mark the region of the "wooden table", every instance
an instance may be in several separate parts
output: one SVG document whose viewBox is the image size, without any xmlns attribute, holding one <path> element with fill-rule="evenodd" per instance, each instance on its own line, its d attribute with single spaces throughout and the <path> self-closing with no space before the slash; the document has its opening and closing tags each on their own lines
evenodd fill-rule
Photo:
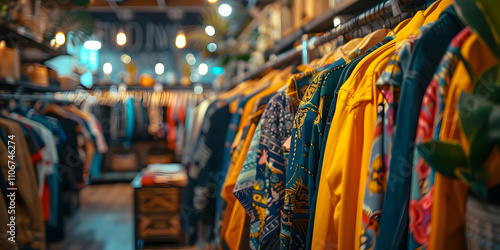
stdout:
<svg viewBox="0 0 500 250">
<path fill-rule="evenodd" d="M 142 171 L 133 180 L 131 184 L 134 189 L 134 232 L 135 238 L 134 242 L 136 249 L 142 249 L 147 243 L 177 243 L 182 244 L 184 240 L 184 236 L 181 225 L 180 205 L 184 189 L 184 186 L 170 184 L 170 185 L 143 186 L 141 182 Z"/>
</svg>

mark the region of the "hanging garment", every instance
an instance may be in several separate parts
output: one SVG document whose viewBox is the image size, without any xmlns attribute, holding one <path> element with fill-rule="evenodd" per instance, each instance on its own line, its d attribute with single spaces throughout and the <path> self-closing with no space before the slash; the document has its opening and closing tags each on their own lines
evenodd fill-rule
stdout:
<svg viewBox="0 0 500 250">
<path fill-rule="evenodd" d="M 389 61 L 388 65 L 375 84 L 382 93 L 385 99 L 383 104 L 379 104 L 374 139 L 370 155 L 369 172 L 369 177 L 364 189 L 363 208 L 363 217 L 362 224 L 363 230 L 361 244 L 360 248 L 371 249 L 375 246 L 377 238 L 387 180 L 393 137 L 396 127 L 396 114 L 399 101 L 400 91 L 400 87 L 410 59 L 414 43 L 433 26 L 433 23 L 428 23 L 417 30 L 405 40 L 400 41 L 401 46 L 396 46 L 396 51 Z"/>
<path fill-rule="evenodd" d="M 286 172 L 286 165 L 283 145 L 286 139 L 290 137 L 293 124 L 294 108 L 286 94 L 282 92 L 278 92 L 270 101 L 265 110 L 261 118 L 262 124 L 258 150 L 257 169 L 252 193 L 254 197 L 257 196 L 252 202 L 253 213 L 261 215 L 250 221 L 250 245 L 254 245 L 258 249 L 267 249 L 276 248 L 279 241 L 279 236 L 281 212 L 284 204 L 284 195 Z"/>
<path fill-rule="evenodd" d="M 307 237 L 307 228 L 309 224 L 309 205 L 315 189 L 315 181 L 317 169 L 317 163 L 315 157 L 319 148 L 319 138 L 313 141 L 312 134 L 315 127 L 314 125 L 319 126 L 320 121 L 323 110 L 325 99 L 321 94 L 322 88 L 325 84 L 330 85 L 337 81 L 346 63 L 344 59 L 340 59 L 332 64 L 311 72 L 313 76 L 310 80 L 310 85 L 308 78 L 300 79 L 296 79 L 297 89 L 307 86 L 295 116 L 292 130 L 291 149 L 287 165 L 286 197 L 283 211 L 281 239 L 282 245 L 288 248 L 305 248 L 305 241 Z"/>
<path fill-rule="evenodd" d="M 454 68 L 450 67 L 447 75 L 453 75 L 440 83 L 439 91 L 446 91 L 441 97 L 439 102 L 444 104 L 444 108 L 440 109 L 443 119 L 441 124 L 439 137 L 441 141 L 460 143 L 465 148 L 469 147 L 466 137 L 460 128 L 457 109 L 458 99 L 462 92 L 471 92 L 474 87 L 473 79 L 481 75 L 492 67 L 498 64 L 498 60 L 491 52 L 478 35 L 471 32 L 469 27 L 455 37 L 448 51 L 453 53 L 443 59 L 453 64 L 457 62 Z M 456 249 L 464 249 L 467 245 L 465 236 L 465 217 L 466 211 L 465 206 L 468 193 L 468 186 L 459 180 L 451 180 L 436 172 L 434 187 L 434 195 L 432 211 L 431 230 L 428 247 L 430 249 L 438 249 L 442 247 L 448 247 Z M 490 188 L 500 183 L 500 175 L 498 165 L 499 150 L 494 150 L 485 165 L 486 169 L 491 177 L 486 184 Z"/>
<path fill-rule="evenodd" d="M 43 216 L 41 212 L 42 208 L 38 196 L 37 182 L 32 163 L 28 154 L 29 150 L 27 144 L 26 138 L 19 124 L 6 119 L 0 119 L 0 129 L 4 131 L 7 135 L 14 135 L 15 148 L 16 175 L 16 211 L 16 242 L 19 247 L 31 247 L 35 249 L 45 249 L 45 229 Z M 8 170 L 9 170 L 6 146 L 2 143 L 5 147 L 1 152 L 3 152 L 1 165 L 4 177 L 8 176 Z"/>
<path fill-rule="evenodd" d="M 227 245 L 226 246 L 231 249 L 240 246 L 241 240 L 241 233 L 243 229 L 243 224 L 240 222 L 245 220 L 246 212 L 239 202 L 235 198 L 232 192 L 245 159 L 251 139 L 255 131 L 256 125 L 249 122 L 249 118 L 253 110 L 258 110 L 258 107 L 267 104 L 265 103 L 258 103 L 259 99 L 260 98 L 276 92 L 277 91 L 287 84 L 287 81 L 283 81 L 282 76 L 276 76 L 273 72 L 272 76 L 273 82 L 270 87 L 260 92 L 249 100 L 245 106 L 241 115 L 240 128 L 233 143 L 233 147 L 235 147 L 232 157 L 232 162 L 227 175 L 223 186 L 221 190 L 221 196 L 227 203 L 224 219 L 221 230 L 222 239 L 221 246 Z M 235 146 L 239 144 L 236 148 Z"/>
<path fill-rule="evenodd" d="M 425 90 L 432 79 L 433 72 L 437 67 L 450 41 L 464 26 L 451 6 L 443 12 L 432 28 L 421 37 L 413 46 L 413 52 L 402 85 L 399 107 L 397 111 L 397 128 L 395 132 L 389 167 L 386 191 L 384 201 L 383 210 L 386 216 L 382 215 L 380 222 L 380 232 L 377 244 L 377 249 L 385 249 L 390 248 L 405 249 L 409 246 L 407 241 L 408 229 L 408 211 L 412 164 L 413 143 L 415 139 L 418 115 Z"/>
<path fill-rule="evenodd" d="M 250 118 L 252 124 L 256 125 L 255 132 L 249 146 L 248 152 L 233 190 L 234 195 L 242 205 L 250 218 L 251 225 L 255 225 L 256 220 L 262 221 L 265 216 L 265 209 L 254 209 L 253 202 L 263 203 L 267 196 L 261 196 L 253 193 L 253 188 L 257 185 L 255 180 L 257 171 L 259 145 L 261 138 L 261 134 L 262 122 L 261 117 L 267 105 L 274 95 L 273 93 L 271 95 L 264 97 L 259 100 L 258 110 L 255 111 Z M 254 240 L 256 239 L 260 238 L 260 225 L 258 228 L 254 227 L 250 228 L 250 238 L 254 239 L 250 241 L 250 249 L 258 249 L 258 240 Z"/>
<path fill-rule="evenodd" d="M 216 188 L 211 184 L 213 179 L 217 180 L 217 176 L 221 163 L 222 154 L 221 154 L 224 141 L 223 136 L 227 131 L 219 129 L 222 127 L 227 127 L 229 120 L 229 110 L 227 105 L 222 105 L 217 102 L 213 102 L 207 109 L 206 116 L 201 127 L 199 139 L 195 147 L 193 152 L 197 152 L 194 156 L 193 161 L 189 168 L 188 174 L 189 178 L 189 183 L 186 189 L 181 208 L 181 215 L 186 222 L 184 230 L 188 235 L 190 244 L 194 244 L 198 240 L 201 242 L 209 242 L 211 237 L 214 220 L 215 208 L 215 196 Z M 198 228 L 202 228 L 209 235 L 198 235 Z"/>
</svg>

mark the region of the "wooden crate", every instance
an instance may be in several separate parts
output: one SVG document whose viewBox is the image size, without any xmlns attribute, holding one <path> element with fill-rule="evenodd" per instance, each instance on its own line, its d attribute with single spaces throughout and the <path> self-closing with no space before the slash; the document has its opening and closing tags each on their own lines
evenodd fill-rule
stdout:
<svg viewBox="0 0 500 250">
<path fill-rule="evenodd" d="M 142 173 L 139 173 L 134 179 L 131 184 L 134 189 L 134 242 L 135 246 L 143 246 L 149 243 L 177 243 L 182 244 L 184 241 L 184 235 L 182 231 L 181 222 L 180 205 L 184 189 L 184 186 L 174 185 L 143 186 L 141 182 Z"/>
</svg>

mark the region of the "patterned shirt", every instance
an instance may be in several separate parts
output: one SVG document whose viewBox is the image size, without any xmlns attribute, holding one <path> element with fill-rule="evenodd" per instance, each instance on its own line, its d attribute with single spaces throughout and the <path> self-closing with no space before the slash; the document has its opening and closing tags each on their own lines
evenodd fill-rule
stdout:
<svg viewBox="0 0 500 250">
<path fill-rule="evenodd" d="M 287 177 L 284 206 L 282 218 L 281 243 L 283 248 L 290 249 L 305 248 L 310 215 L 309 210 L 309 206 L 312 196 L 311 191 L 315 191 L 315 175 L 319 158 L 319 135 L 313 139 L 313 130 L 318 130 L 320 125 L 322 129 L 325 120 L 322 114 L 325 108 L 324 103 L 330 104 L 333 97 L 333 90 L 329 93 L 322 93 L 325 82 L 329 81 L 328 85 L 336 84 L 346 63 L 344 59 L 339 59 L 335 63 L 325 66 L 324 70 L 314 75 L 311 82 L 306 89 L 294 119 L 287 172 Z M 298 83 L 303 84 L 308 82 L 298 78 Z M 307 86 L 302 84 L 301 88 Z M 312 190 L 308 189 L 312 186 Z"/>
<path fill-rule="evenodd" d="M 285 173 L 286 169 L 283 145 L 285 141 L 291 134 L 294 113 L 292 104 L 284 92 L 279 92 L 268 104 L 260 121 L 261 126 L 257 157 L 257 168 L 253 190 L 252 212 L 254 216 L 250 215 L 250 249 L 271 249 L 277 243 L 279 238 L 280 214 L 283 207 L 285 184 Z"/>
<path fill-rule="evenodd" d="M 376 244 L 376 249 L 408 249 L 408 222 L 411 182 L 414 143 L 417 130 L 418 118 L 423 98 L 435 71 L 450 42 L 464 27 L 452 5 L 441 13 L 439 19 L 433 23 L 431 28 L 414 43 L 412 55 L 401 86 L 401 95 L 397 115 L 397 129 L 393 134 L 393 144 L 390 149 L 391 153 L 387 177 L 387 182 L 384 196 L 383 213 L 380 219 L 380 231 Z"/>
<path fill-rule="evenodd" d="M 252 138 L 249 149 L 248 149 L 245 160 L 235 185 L 233 192 L 235 196 L 243 206 L 251 218 L 252 216 L 252 188 L 255 183 L 255 179 L 257 168 L 257 162 L 258 158 L 257 153 L 259 150 L 259 145 L 262 123 L 261 125 L 260 119 L 269 101 L 273 95 L 268 96 L 263 98 L 259 100 L 258 109 L 250 118 L 252 123 L 257 124 L 257 126 Z"/>
<path fill-rule="evenodd" d="M 468 32 L 462 32 L 453 40 L 443 58 L 427 90 L 422 103 L 419 119 L 415 144 L 418 145 L 432 139 L 438 141 L 445 104 L 447 91 L 454 72 L 459 62 L 460 49 L 464 40 L 470 35 L 470 30 L 465 30 Z M 430 233 L 431 215 L 433 199 L 435 170 L 431 168 L 424 160 L 416 147 L 414 151 L 413 169 L 409 215 L 410 222 L 409 227 L 409 249 L 421 249 L 427 245 Z"/>
<path fill-rule="evenodd" d="M 416 41 L 432 27 L 432 23 L 423 26 L 407 38 L 401 47 L 397 47 L 386 68 L 376 82 L 377 86 L 383 94 L 386 102 L 378 105 L 376 126 L 372 148 L 369 169 L 369 176 L 365 190 L 365 196 L 363 202 L 363 217 L 362 224 L 364 231 L 362 236 L 361 245 L 367 249 L 372 249 L 375 245 L 375 241 L 378 234 L 378 225 L 382 209 L 386 179 L 390 157 L 390 150 L 392 147 L 392 140 L 395 129 L 395 116 L 398 106 L 400 89 L 404 74 L 408 66 L 412 52 L 413 46 Z"/>
</svg>

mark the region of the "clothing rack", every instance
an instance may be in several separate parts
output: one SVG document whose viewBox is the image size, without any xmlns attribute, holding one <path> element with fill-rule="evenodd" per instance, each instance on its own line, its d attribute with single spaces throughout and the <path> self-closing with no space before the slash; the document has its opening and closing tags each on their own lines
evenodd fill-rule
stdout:
<svg viewBox="0 0 500 250">
<path fill-rule="evenodd" d="M 113 88 L 117 88 L 124 87 L 126 91 L 155 91 L 155 87 L 145 87 L 136 85 L 112 84 L 108 84 L 104 85 L 95 85 L 89 88 L 82 88 L 82 90 L 91 90 L 89 91 L 95 90 L 99 90 L 103 91 L 109 90 Z M 184 91 L 193 91 L 195 86 L 177 86 L 163 85 L 162 90 Z M 200 85 L 202 86 L 204 90 L 208 90 L 211 89 L 211 85 Z"/>
<path fill-rule="evenodd" d="M 257 69 L 251 71 L 241 77 L 236 77 L 233 83 L 237 84 L 246 80 L 255 78 L 267 70 L 281 66 L 295 59 L 299 59 L 310 50 L 314 50 L 315 48 L 357 29 L 362 26 L 367 24 L 377 19 L 387 19 L 394 16 L 393 11 L 394 4 L 398 4 L 397 8 L 400 6 L 406 6 L 415 0 L 386 0 L 348 20 L 335 28 L 319 36 L 312 39 L 308 42 L 303 39 L 302 44 L 288 51 L 281 54 L 274 59 L 267 62 Z M 394 13 L 397 15 L 400 13 Z"/>
<path fill-rule="evenodd" d="M 29 94 L 9 93 L 0 93 L 0 100 L 4 100 L 25 101 L 44 101 L 62 103 L 72 103 L 72 101 L 60 98 L 56 98 L 54 94 L 50 93 L 40 94 Z"/>
<path fill-rule="evenodd" d="M 9 91 L 19 93 L 38 93 L 55 92 L 62 91 L 60 87 L 54 86 L 38 86 L 26 81 L 10 81 L 0 80 L 0 90 L 5 91 Z"/>
</svg>

